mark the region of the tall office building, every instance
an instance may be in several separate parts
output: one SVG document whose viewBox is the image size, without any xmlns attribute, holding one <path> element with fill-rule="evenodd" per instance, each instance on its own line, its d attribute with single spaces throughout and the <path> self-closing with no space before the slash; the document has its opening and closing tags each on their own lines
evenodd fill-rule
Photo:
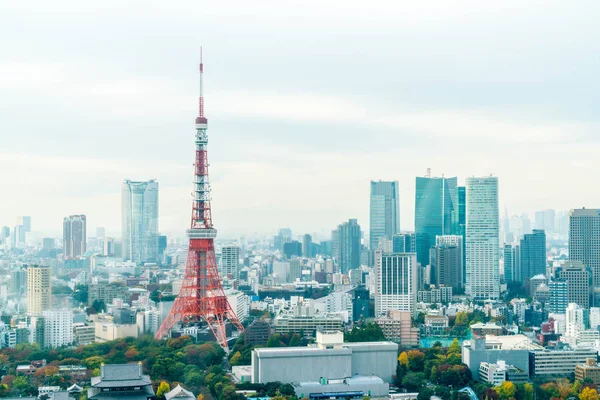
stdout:
<svg viewBox="0 0 600 400">
<path fill-rule="evenodd" d="M 291 242 L 292 240 L 292 230 L 289 228 L 280 228 L 278 233 L 279 234 L 274 237 L 274 248 L 279 251 L 283 253 L 283 248 L 285 244 Z"/>
<path fill-rule="evenodd" d="M 29 315 L 40 315 L 45 311 L 50 310 L 52 304 L 51 291 L 50 268 L 45 266 L 30 265 L 27 270 L 27 284 L 28 288 L 27 293 L 27 310 Z"/>
<path fill-rule="evenodd" d="M 380 250 L 376 251 L 375 270 L 375 317 L 386 315 L 389 310 L 396 310 L 407 311 L 414 313 L 416 309 L 416 298 L 418 283 L 418 276 L 416 257 L 416 253 L 387 253 Z"/>
<path fill-rule="evenodd" d="M 391 240 L 392 236 L 400 232 L 399 190 L 397 181 L 371 181 L 370 186 L 370 229 L 369 238 L 371 251 L 377 248 L 380 238 L 386 238 Z"/>
<path fill-rule="evenodd" d="M 122 185 L 122 247 L 123 259 L 126 261 L 132 261 L 139 264 L 157 262 L 158 254 L 158 183 L 154 180 L 142 182 L 137 182 L 126 180 Z"/>
<path fill-rule="evenodd" d="M 499 220 L 498 197 L 498 178 L 489 176 L 480 178 L 472 177 L 466 179 L 466 293 L 474 299 L 481 300 L 490 299 L 494 300 L 499 298 L 500 277 L 499 270 Z"/>
<path fill-rule="evenodd" d="M 12 237 L 12 246 L 19 246 L 25 244 L 26 238 L 26 234 L 31 231 L 31 216 L 19 216 L 15 225 Z"/>
<path fill-rule="evenodd" d="M 592 284 L 592 271 L 589 267 L 582 263 L 577 261 L 569 261 L 557 268 L 555 272 L 558 279 L 567 283 L 568 293 L 568 303 L 575 303 L 584 308 L 589 308 Z"/>
<path fill-rule="evenodd" d="M 504 270 L 504 281 L 507 282 L 518 280 L 521 275 L 520 261 L 521 263 L 520 249 L 518 244 L 512 244 L 506 243 L 503 248 Z"/>
<path fill-rule="evenodd" d="M 524 235 L 520 241 L 520 275 L 517 279 L 524 284 L 528 278 L 529 279 L 539 274 L 546 275 L 547 260 L 546 257 L 546 235 L 544 230 L 533 229 L 533 233 Z"/>
<path fill-rule="evenodd" d="M 312 237 L 310 234 L 306 234 L 303 236 L 302 249 L 302 256 L 308 258 L 312 257 L 314 256 L 312 250 Z"/>
<path fill-rule="evenodd" d="M 394 253 L 402 253 L 406 252 L 407 253 L 416 252 L 416 237 L 415 233 L 411 232 L 408 232 L 399 234 L 393 236 L 392 241 L 392 248 Z"/>
<path fill-rule="evenodd" d="M 550 290 L 549 307 L 549 313 L 564 314 L 569 302 L 569 297 L 568 284 L 566 281 L 558 280 L 551 280 L 548 285 Z"/>
<path fill-rule="evenodd" d="M 16 295 L 19 297 L 23 295 L 27 292 L 28 287 L 27 282 L 28 273 L 26 269 L 17 268 L 19 269 L 12 270 L 10 276 L 10 282 L 9 293 Z"/>
<path fill-rule="evenodd" d="M 231 276 L 232 278 L 237 280 L 239 276 L 239 269 L 240 251 L 239 247 L 235 246 L 223 246 L 221 253 L 221 272 L 222 276 Z"/>
<path fill-rule="evenodd" d="M 535 217 L 534 228 L 550 233 L 556 232 L 556 214 L 555 210 L 551 209 L 543 210 L 535 213 Z"/>
<path fill-rule="evenodd" d="M 436 236 L 447 235 L 457 233 L 458 226 L 459 204 L 457 184 L 457 178 L 448 178 L 416 177 L 415 206 L 415 230 L 417 242 L 417 261 L 424 266 L 429 264 L 429 249 L 435 245 Z"/>
<path fill-rule="evenodd" d="M 347 274 L 349 270 L 360 267 L 361 247 L 361 228 L 356 219 L 349 219 L 349 221 L 339 225 L 337 229 L 332 235 L 332 241 L 334 237 L 336 242 L 335 247 L 334 259 L 336 258 L 338 265 L 338 273 Z"/>
<path fill-rule="evenodd" d="M 63 256 L 65 260 L 76 260 L 81 258 L 86 251 L 86 232 L 87 228 L 86 223 L 86 215 L 72 215 L 63 219 Z"/>
<path fill-rule="evenodd" d="M 289 270 L 288 281 L 290 282 L 294 282 L 297 280 L 301 280 L 302 276 L 302 267 L 299 258 L 294 258 L 289 260 Z"/>
<path fill-rule="evenodd" d="M 361 320 L 367 319 L 371 317 L 370 308 L 370 294 L 368 289 L 364 286 L 360 285 L 354 289 L 353 308 L 353 322 L 357 322 Z"/>
<path fill-rule="evenodd" d="M 594 286 L 600 286 L 600 209 L 584 209 L 571 210 L 569 216 L 570 223 L 569 236 L 569 257 L 571 261 L 579 261 L 590 267 L 592 271 L 594 282 Z"/>
<path fill-rule="evenodd" d="M 436 237 L 436 246 L 430 249 L 431 283 L 437 285 L 451 286 L 455 292 L 461 292 L 463 287 L 462 243 L 463 239 L 461 235 L 443 235 Z"/>
</svg>

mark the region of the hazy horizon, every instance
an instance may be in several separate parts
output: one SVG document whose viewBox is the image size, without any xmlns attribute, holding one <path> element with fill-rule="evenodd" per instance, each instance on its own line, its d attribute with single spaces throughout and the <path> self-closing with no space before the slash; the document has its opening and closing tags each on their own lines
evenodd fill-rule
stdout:
<svg viewBox="0 0 600 400">
<path fill-rule="evenodd" d="M 289 226 L 295 233 L 327 232 L 352 217 L 368 232 L 370 180 L 398 180 L 402 231 L 414 227 L 414 180 L 432 167 L 432 174 L 458 177 L 495 175 L 499 178 L 500 215 L 527 212 L 549 209 L 597 208 L 600 189 L 587 179 L 596 164 L 599 91 L 596 75 L 600 62 L 597 43 L 599 2 L 583 1 L 572 4 L 556 1 L 484 3 L 472 0 L 455 2 L 427 1 L 417 3 L 332 1 L 325 3 L 310 1 L 301 2 L 217 3 L 184 1 L 175 3 L 106 1 L 99 4 L 63 1 L 3 4 L 0 8 L 0 104 L 3 108 L 0 153 L 2 193 L 0 225 L 14 226 L 17 215 L 32 215 L 34 232 L 61 232 L 63 216 L 86 213 L 90 232 L 103 225 L 109 234 L 121 231 L 120 187 L 124 179 L 159 181 L 160 232 L 182 236 L 190 217 L 194 127 L 198 90 L 198 48 L 204 47 L 206 113 L 208 118 L 214 224 L 224 238 L 236 233 L 267 233 Z"/>
</svg>

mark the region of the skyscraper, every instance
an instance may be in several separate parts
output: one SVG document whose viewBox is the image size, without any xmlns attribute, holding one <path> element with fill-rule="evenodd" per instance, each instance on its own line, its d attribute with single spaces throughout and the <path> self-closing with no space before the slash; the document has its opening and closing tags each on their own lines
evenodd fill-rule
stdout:
<svg viewBox="0 0 600 400">
<path fill-rule="evenodd" d="M 371 181 L 370 188 L 370 229 L 369 238 L 371 251 L 377 248 L 380 238 L 384 237 L 391 240 L 392 236 L 400 232 L 399 190 L 397 181 Z"/>
<path fill-rule="evenodd" d="M 561 281 L 565 281 L 567 283 L 568 291 L 568 303 L 575 303 L 584 308 L 590 308 L 590 299 L 592 284 L 592 270 L 587 266 L 581 262 L 577 261 L 570 261 L 565 263 L 556 269 L 556 274 Z"/>
<path fill-rule="evenodd" d="M 338 265 L 338 271 L 344 274 L 347 274 L 349 270 L 360 267 L 361 245 L 361 228 L 356 219 L 352 219 L 338 226 L 337 230 L 332 233 L 332 240 L 336 240 L 334 258 L 336 258 Z"/>
<path fill-rule="evenodd" d="M 306 234 L 303 236 L 302 249 L 302 256 L 308 258 L 312 257 L 313 256 L 312 251 L 312 237 L 310 234 Z"/>
<path fill-rule="evenodd" d="M 555 210 L 551 209 L 543 210 L 535 213 L 535 220 L 534 225 L 535 229 L 543 230 L 549 233 L 552 233 L 556 231 L 556 214 Z"/>
<path fill-rule="evenodd" d="M 27 295 L 27 310 L 29 315 L 41 315 L 43 311 L 51 310 L 51 292 L 50 267 L 44 266 L 30 265 L 27 270 L 27 284 L 28 288 Z"/>
<path fill-rule="evenodd" d="M 230 276 L 234 279 L 238 279 L 239 273 L 239 267 L 240 251 L 239 247 L 235 246 L 223 246 L 221 256 L 221 272 L 222 276 Z"/>
<path fill-rule="evenodd" d="M 600 209 L 586 209 L 585 208 L 571 210 L 569 216 L 570 223 L 569 236 L 569 258 L 573 261 L 579 261 L 590 267 L 592 271 L 594 281 L 594 286 L 600 286 Z"/>
<path fill-rule="evenodd" d="M 406 233 L 398 234 L 393 236 L 392 241 L 392 248 L 394 253 L 412 253 L 416 252 L 416 235 L 410 231 Z"/>
<path fill-rule="evenodd" d="M 122 233 L 123 259 L 131 261 L 140 264 L 159 261 L 157 260 L 158 250 L 158 183 L 154 180 L 142 182 L 137 182 L 126 180 L 122 185 Z"/>
<path fill-rule="evenodd" d="M 500 276 L 499 271 L 499 220 L 498 197 L 498 178 L 489 176 L 480 178 L 472 177 L 466 179 L 466 293 L 476 300 L 499 299 Z"/>
<path fill-rule="evenodd" d="M 389 310 L 397 310 L 415 312 L 417 285 L 417 273 L 416 253 L 385 253 L 379 249 L 376 252 L 375 271 L 375 317 L 379 316 L 386 315 Z"/>
<path fill-rule="evenodd" d="M 72 215 L 68 217 L 65 217 L 63 221 L 63 256 L 65 260 L 76 260 L 81 258 L 86 251 L 86 232 L 87 228 L 85 215 Z"/>
<path fill-rule="evenodd" d="M 520 249 L 518 244 L 505 244 L 503 249 L 504 269 L 504 281 L 507 282 L 518 280 L 521 274 L 520 261 L 521 261 L 520 254 Z"/>
<path fill-rule="evenodd" d="M 520 241 L 520 274 L 517 278 L 520 282 L 525 283 L 527 279 L 531 278 L 539 274 L 546 275 L 546 267 L 547 263 L 546 256 L 546 235 L 544 230 L 534 229 L 532 234 L 525 234 Z"/>
<path fill-rule="evenodd" d="M 444 235 L 436 237 L 436 246 L 430 249 L 430 262 L 432 273 L 432 284 L 438 285 L 451 286 L 456 293 L 462 291 L 463 285 L 462 245 L 463 237 L 458 235 Z"/>
<path fill-rule="evenodd" d="M 417 261 L 424 266 L 429 264 L 429 249 L 435 245 L 436 236 L 449 235 L 457 232 L 459 209 L 459 203 L 457 185 L 457 178 L 448 178 L 416 177 L 415 206 L 415 229 L 417 245 Z"/>
</svg>

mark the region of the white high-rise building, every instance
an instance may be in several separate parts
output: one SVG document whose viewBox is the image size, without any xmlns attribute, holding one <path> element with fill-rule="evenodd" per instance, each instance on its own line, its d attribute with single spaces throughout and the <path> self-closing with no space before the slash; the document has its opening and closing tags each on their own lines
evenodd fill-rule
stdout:
<svg viewBox="0 0 600 400">
<path fill-rule="evenodd" d="M 240 248 L 236 246 L 223 246 L 221 252 L 221 273 L 223 277 L 231 276 L 231 279 L 237 280 L 239 276 L 239 270 Z"/>
<path fill-rule="evenodd" d="M 225 292 L 228 301 L 232 309 L 240 321 L 244 321 L 249 315 L 250 308 L 250 304 L 249 297 L 245 294 L 237 290 L 230 289 Z"/>
<path fill-rule="evenodd" d="M 278 278 L 278 283 L 281 284 L 286 283 L 290 272 L 290 263 L 288 262 L 282 262 L 278 261 L 273 263 L 273 275 L 276 275 Z"/>
<path fill-rule="evenodd" d="M 498 299 L 500 294 L 499 251 L 499 219 L 498 196 L 498 178 L 489 176 L 480 178 L 472 177 L 466 179 L 466 293 L 474 299 L 484 300 L 489 299 Z"/>
<path fill-rule="evenodd" d="M 132 261 L 138 264 L 157 262 L 158 254 L 158 182 L 152 180 L 145 182 L 137 182 L 126 180 L 122 185 L 122 253 L 124 261 Z"/>
<path fill-rule="evenodd" d="M 375 255 L 375 275 L 376 279 L 375 298 L 375 316 L 387 315 L 388 310 L 393 310 L 408 311 L 414 314 L 416 305 L 416 298 L 418 287 L 418 275 L 417 268 L 416 253 L 385 253 L 378 249 Z"/>
<path fill-rule="evenodd" d="M 69 310 L 55 310 L 53 311 L 44 311 L 42 315 L 44 319 L 44 346 L 54 348 L 72 344 L 74 340 L 73 335 L 73 313 Z"/>
</svg>

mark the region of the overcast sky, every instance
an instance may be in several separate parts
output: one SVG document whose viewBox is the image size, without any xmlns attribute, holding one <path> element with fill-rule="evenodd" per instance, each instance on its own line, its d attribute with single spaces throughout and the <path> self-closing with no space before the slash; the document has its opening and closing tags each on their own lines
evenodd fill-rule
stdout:
<svg viewBox="0 0 600 400">
<path fill-rule="evenodd" d="M 399 180 L 402 230 L 414 227 L 414 179 L 431 167 L 434 174 L 460 177 L 494 174 L 499 177 L 501 213 L 532 212 L 546 208 L 600 207 L 600 186 L 596 179 L 599 163 L 600 46 L 599 1 L 333 1 L 41 1 L 2 2 L 0 10 L 0 225 L 14 225 L 17 215 L 32 215 L 34 230 L 59 234 L 64 215 L 87 213 L 90 231 L 103 225 L 111 235 L 120 233 L 120 183 L 126 178 L 141 180 L 156 178 L 160 185 L 160 231 L 180 235 L 189 223 L 199 45 L 204 47 L 206 112 L 208 117 L 214 223 L 222 235 L 272 231 L 288 225 L 296 233 L 328 231 L 347 218 L 355 218 L 368 230 L 369 180 Z"/>
</svg>

